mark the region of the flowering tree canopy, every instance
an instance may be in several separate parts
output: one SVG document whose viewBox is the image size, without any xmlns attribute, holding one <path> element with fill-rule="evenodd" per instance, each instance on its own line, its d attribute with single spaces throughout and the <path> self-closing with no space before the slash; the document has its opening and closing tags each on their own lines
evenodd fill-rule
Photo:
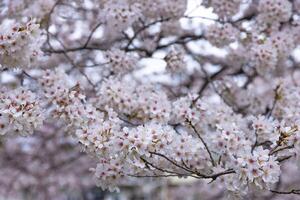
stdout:
<svg viewBox="0 0 300 200">
<path fill-rule="evenodd" d="M 277 195 L 300 195 L 300 185 L 284 187 L 286 166 L 300 166 L 300 61 L 299 57 L 300 31 L 300 0 L 56 0 L 2 0 L 0 4 L 0 135 L 1 175 L 0 184 L 9 188 L 12 177 L 22 176 L 22 180 L 13 183 L 14 187 L 23 189 L 24 183 L 47 187 L 53 184 L 72 185 L 72 188 L 80 188 L 86 181 L 68 173 L 68 169 L 88 178 L 86 169 L 90 168 L 98 185 L 103 189 L 118 190 L 118 185 L 130 179 L 145 179 L 149 178 L 166 179 L 170 177 L 204 179 L 224 189 L 231 198 L 245 198 L 253 193 Z M 27 168 L 20 170 L 19 162 L 12 160 L 15 155 L 27 162 Z M 36 174 L 47 173 L 52 175 L 49 179 L 39 182 Z M 48 150 L 40 151 L 44 144 L 38 141 L 52 141 Z M 56 167 L 74 162 L 71 168 Z M 52 148 L 58 151 L 57 158 L 50 152 Z M 74 147 L 84 149 L 84 155 Z M 78 169 L 76 165 L 87 166 L 87 168 Z M 65 179 L 61 184 L 61 176 L 71 177 Z M 23 151 L 30 152 L 30 156 L 23 155 Z M 38 193 L 39 187 L 31 193 Z M 51 186 L 53 194 L 56 188 Z M 81 158 L 74 161 L 74 156 Z"/>
</svg>

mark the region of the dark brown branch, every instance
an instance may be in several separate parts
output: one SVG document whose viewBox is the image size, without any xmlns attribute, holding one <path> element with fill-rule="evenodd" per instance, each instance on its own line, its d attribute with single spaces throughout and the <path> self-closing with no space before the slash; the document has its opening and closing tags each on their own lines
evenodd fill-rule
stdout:
<svg viewBox="0 0 300 200">
<path fill-rule="evenodd" d="M 101 22 L 97 24 L 92 30 L 88 37 L 88 38 L 82 48 L 84 48 L 88 47 L 88 45 L 93 36 L 95 32 L 102 24 L 102 22 Z"/>
<path fill-rule="evenodd" d="M 67 53 L 68 52 L 64 51 L 63 54 L 65 57 L 70 63 L 74 68 L 78 68 L 78 71 L 85 77 L 88 82 L 92 87 L 94 89 L 96 86 L 83 71 L 79 68 L 77 66 L 72 59 Z M 55 38 L 60 44 L 65 50 L 65 47 L 62 41 L 61 41 L 57 38 Z M 53 49 L 54 49 L 51 45 L 50 43 L 50 47 Z"/>
<path fill-rule="evenodd" d="M 282 148 L 275 149 L 269 153 L 271 154 L 269 155 L 272 155 L 281 151 L 294 148 L 294 145 L 289 145 L 291 146 L 280 147 Z"/>
<path fill-rule="evenodd" d="M 139 158 L 145 163 L 146 167 L 150 168 L 148 167 L 150 166 L 159 171 L 169 174 L 179 176 L 185 177 L 189 176 L 191 177 L 198 178 L 198 177 L 191 174 L 183 174 L 178 172 L 167 170 L 169 169 L 163 169 L 157 166 L 152 163 L 151 163 L 144 158 L 142 157 Z"/>
<path fill-rule="evenodd" d="M 162 154 L 155 152 L 150 152 L 150 154 L 152 154 L 162 157 L 177 167 L 191 173 L 195 173 L 195 172 L 186 167 L 184 167 L 178 164 L 174 161 L 170 159 L 166 156 Z"/>
<path fill-rule="evenodd" d="M 284 194 L 282 195 L 291 194 L 295 194 L 300 195 L 300 189 L 293 189 L 289 191 L 284 191 L 270 190 L 270 192 L 278 194 Z"/>
<path fill-rule="evenodd" d="M 163 18 L 158 20 L 157 20 L 150 23 L 146 25 L 145 25 L 141 28 L 135 32 L 133 37 L 129 39 L 129 41 L 125 48 L 125 52 L 127 50 L 129 50 L 129 48 L 133 42 L 138 36 L 139 34 L 148 28 L 158 23 L 159 23 L 170 20 L 172 18 Z"/>
<path fill-rule="evenodd" d="M 187 121 L 192 128 L 195 133 L 196 133 L 198 137 L 201 141 L 205 147 L 205 148 L 209 155 L 211 162 L 213 166 L 216 166 L 216 164 L 212 156 L 212 154 L 208 147 L 208 146 L 204 140 L 198 132 L 195 127 L 192 123 L 192 122 L 187 119 Z"/>
<path fill-rule="evenodd" d="M 278 162 L 282 162 L 289 159 L 293 157 L 291 154 L 290 156 L 288 156 L 282 157 L 277 159 Z"/>
</svg>

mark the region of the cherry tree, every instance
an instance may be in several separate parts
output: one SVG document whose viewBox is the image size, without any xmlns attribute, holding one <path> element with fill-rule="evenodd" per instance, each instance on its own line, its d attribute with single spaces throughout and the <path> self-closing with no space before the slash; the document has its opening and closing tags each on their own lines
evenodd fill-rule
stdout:
<svg viewBox="0 0 300 200">
<path fill-rule="evenodd" d="M 132 179 L 167 179 L 171 177 L 200 179 L 216 185 L 230 198 L 249 198 L 253 195 L 269 198 L 284 194 L 292 198 L 300 194 L 300 185 L 288 183 L 289 169 L 300 165 L 300 83 L 299 78 L 300 0 L 81 0 L 5 0 L 0 3 L 0 67 L 1 71 L 0 104 L 0 138 L 8 143 L 11 137 L 26 138 L 37 135 L 45 137 L 51 129 L 57 129 L 48 140 L 58 140 L 64 133 L 76 141 L 76 145 L 93 159 L 89 163 L 99 188 L 118 191 L 118 185 Z M 31 181 L 43 173 L 50 173 L 54 176 L 67 176 L 63 169 L 55 174 L 56 160 L 50 162 L 49 170 L 42 169 L 43 162 L 36 165 L 28 159 L 28 168 L 20 176 L 27 178 Z M 4 167 L 18 151 L 24 151 L 25 145 L 18 145 L 12 148 L 3 147 L 4 151 L 10 151 L 1 157 Z M 72 155 L 80 152 L 73 147 L 73 153 L 66 153 L 62 162 L 72 162 Z M 36 156 L 49 157 L 32 144 L 30 151 L 34 151 Z M 7 176 L 18 176 L 15 169 L 8 168 Z M 79 185 L 83 184 L 83 180 L 71 179 Z M 9 185 L 10 178 L 5 178 L 3 185 Z M 57 148 L 62 155 L 65 150 Z"/>
</svg>

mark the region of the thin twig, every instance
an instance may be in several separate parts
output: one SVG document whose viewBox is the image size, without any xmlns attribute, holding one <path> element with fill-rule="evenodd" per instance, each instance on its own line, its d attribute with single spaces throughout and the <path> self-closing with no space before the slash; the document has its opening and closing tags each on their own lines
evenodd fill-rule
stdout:
<svg viewBox="0 0 300 200">
<path fill-rule="evenodd" d="M 208 146 L 204 140 L 198 132 L 195 127 L 192 123 L 192 122 L 187 119 L 187 121 L 197 135 L 198 137 L 201 141 L 205 147 L 205 148 L 207 151 L 210 157 L 211 162 L 213 166 L 217 166 L 216 165 L 211 152 L 208 147 Z"/>
</svg>

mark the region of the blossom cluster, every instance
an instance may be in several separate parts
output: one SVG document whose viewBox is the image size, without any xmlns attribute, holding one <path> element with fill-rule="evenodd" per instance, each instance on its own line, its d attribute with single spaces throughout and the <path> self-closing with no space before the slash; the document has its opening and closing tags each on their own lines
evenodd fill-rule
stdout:
<svg viewBox="0 0 300 200">
<path fill-rule="evenodd" d="M 112 34 L 113 31 L 121 32 L 132 26 L 136 22 L 140 19 L 149 17 L 154 19 L 159 17 L 166 18 L 178 18 L 184 15 L 187 7 L 187 3 L 186 0 L 175 0 L 177 1 L 153 0 L 155 1 L 147 0 L 138 1 L 126 0 L 118 1 L 112 0 L 101 3 L 104 4 L 101 16 L 103 21 L 107 27 L 108 34 Z"/>
<path fill-rule="evenodd" d="M 252 63 L 255 67 L 258 73 L 262 75 L 267 75 L 273 72 L 276 68 L 279 62 L 280 63 L 281 63 L 286 60 L 291 53 L 294 48 L 295 48 L 295 44 L 293 43 L 295 40 L 295 36 L 293 35 L 289 37 L 287 37 L 287 29 L 285 29 L 279 32 L 275 32 L 271 33 L 269 37 L 265 39 L 267 41 L 263 41 L 262 44 L 254 45 L 253 46 L 251 52 L 253 54 L 251 60 Z M 289 31 L 294 31 L 293 29 Z"/>
<path fill-rule="evenodd" d="M 108 1 L 104 6 L 103 12 L 103 16 L 106 23 L 107 23 L 108 29 L 108 30 L 113 31 L 113 30 L 122 31 L 129 27 L 137 20 L 138 20 L 140 14 L 139 13 L 141 12 L 138 4 L 133 3 L 135 4 L 130 5 L 125 2 L 120 2 L 116 3 L 115 1 Z"/>
<path fill-rule="evenodd" d="M 172 18 L 178 18 L 184 15 L 185 12 L 187 7 L 187 1 L 185 0 L 177 0 L 173 1 L 169 0 L 140 0 L 136 1 L 132 0 L 129 0 L 129 2 L 137 2 L 141 5 L 143 14 L 146 17 L 155 18 L 159 17 Z"/>
<path fill-rule="evenodd" d="M 239 31 L 229 23 L 228 23 L 220 25 L 220 24 L 215 25 L 215 24 L 210 26 L 207 31 L 206 34 L 206 38 L 214 45 L 218 47 L 223 47 L 228 45 L 233 42 L 237 40 L 239 35 Z"/>
<path fill-rule="evenodd" d="M 33 21 L 29 21 L 28 23 L 24 24 L 20 24 L 12 22 L 8 24 L 1 24 L 0 31 L 0 64 L 2 68 L 31 68 L 37 60 L 42 53 L 40 49 L 42 42 L 41 31 L 38 24 Z"/>
<path fill-rule="evenodd" d="M 125 52 L 118 49 L 113 49 L 115 50 L 110 50 L 105 53 L 105 58 L 107 62 L 108 66 L 112 73 L 120 74 L 125 73 L 129 73 L 127 72 L 133 70 L 137 62 L 137 60 L 133 55 L 129 55 L 125 53 Z"/>
<path fill-rule="evenodd" d="M 260 0 L 258 6 L 259 14 L 257 17 L 257 21 L 258 19 L 259 23 L 266 24 L 272 24 L 278 26 L 278 23 L 285 22 L 289 20 L 292 14 L 292 4 L 290 1 L 286 0 Z"/>
<path fill-rule="evenodd" d="M 278 162 L 274 156 L 268 156 L 268 152 L 265 152 L 262 148 L 258 148 L 260 149 L 254 150 L 252 154 L 246 154 L 236 160 L 237 174 L 233 175 L 229 175 L 228 177 L 223 178 L 226 186 L 231 191 L 239 194 L 243 194 L 247 193 L 248 189 L 247 185 L 250 183 L 261 188 L 268 188 L 272 184 L 278 182 L 279 177 L 280 173 L 280 167 Z"/>
<path fill-rule="evenodd" d="M 184 54 L 182 50 L 178 48 L 174 47 L 168 53 L 164 59 L 165 60 L 167 64 L 166 69 L 167 67 L 167 71 L 175 73 L 177 72 L 178 73 L 182 72 L 186 69 L 186 65 L 184 61 Z"/>
<path fill-rule="evenodd" d="M 0 125 L 1 135 L 7 134 L 16 133 L 23 135 L 28 135 L 33 133 L 35 129 L 40 127 L 43 123 L 45 117 L 43 113 L 43 106 L 41 101 L 38 96 L 29 90 L 25 88 L 19 88 L 9 92 L 7 88 L 1 88 L 0 101 L 0 120 L 1 124 Z"/>
<path fill-rule="evenodd" d="M 219 0 L 206 0 L 202 2 L 204 5 L 208 7 L 212 7 L 217 14 L 222 18 L 230 18 L 238 12 L 241 4 L 244 1 L 240 0 L 227 0 L 229 1 L 223 0 L 219 1 Z"/>
<path fill-rule="evenodd" d="M 154 85 L 150 84 L 140 84 L 131 80 L 127 80 L 121 77 L 110 77 L 102 83 L 98 91 L 99 100 L 97 104 L 103 107 L 103 106 L 108 105 L 112 108 L 125 114 L 136 119 L 144 120 L 147 119 L 149 120 L 168 121 L 170 116 L 170 112 L 171 106 L 169 101 L 167 95 L 162 92 L 158 92 Z"/>
</svg>

